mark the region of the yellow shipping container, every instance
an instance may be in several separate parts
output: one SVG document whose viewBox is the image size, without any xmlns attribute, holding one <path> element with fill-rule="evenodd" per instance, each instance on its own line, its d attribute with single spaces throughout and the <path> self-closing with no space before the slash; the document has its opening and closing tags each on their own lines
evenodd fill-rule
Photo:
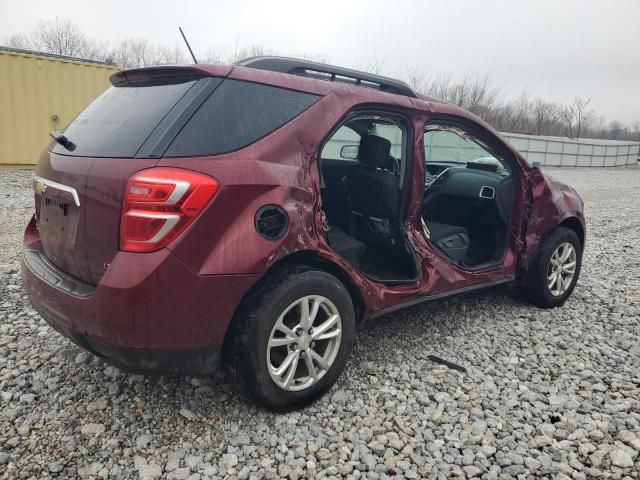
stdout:
<svg viewBox="0 0 640 480">
<path fill-rule="evenodd" d="M 118 70 L 118 67 L 51 56 L 40 55 L 5 49 L 0 49 L 0 166 L 31 166 L 36 163 L 40 154 L 50 142 L 49 132 L 53 130 L 62 131 L 75 116 L 110 85 L 109 76 Z"/>
</svg>

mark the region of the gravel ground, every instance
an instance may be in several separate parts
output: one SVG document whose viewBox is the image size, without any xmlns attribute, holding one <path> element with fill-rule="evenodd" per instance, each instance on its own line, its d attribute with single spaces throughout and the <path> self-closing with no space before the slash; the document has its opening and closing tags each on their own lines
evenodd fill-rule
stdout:
<svg viewBox="0 0 640 480">
<path fill-rule="evenodd" d="M 512 298 L 501 290 L 484 291 L 406 310 L 372 322 L 360 332 L 354 354 L 338 384 L 323 399 L 304 410 L 280 416 L 262 411 L 238 398 L 223 379 L 148 377 L 126 374 L 89 355 L 54 333 L 29 305 L 22 288 L 18 269 L 21 232 L 31 212 L 30 172 L 0 170 L 0 478 L 162 478 L 175 479 L 232 478 L 514 478 L 640 478 L 640 214 L 640 169 L 548 171 L 555 177 L 576 186 L 587 204 L 588 242 L 580 281 L 571 299 L 560 309 L 540 310 Z M 466 375 L 430 361 L 430 353 L 467 367 Z"/>
</svg>

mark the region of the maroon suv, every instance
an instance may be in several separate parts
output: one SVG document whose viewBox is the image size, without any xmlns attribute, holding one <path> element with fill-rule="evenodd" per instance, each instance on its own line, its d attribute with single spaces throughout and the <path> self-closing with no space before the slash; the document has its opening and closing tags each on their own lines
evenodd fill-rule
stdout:
<svg viewBox="0 0 640 480">
<path fill-rule="evenodd" d="M 358 324 L 387 312 L 466 291 L 510 282 L 519 285 L 531 301 L 544 308 L 559 305 L 571 294 L 578 278 L 585 236 L 582 202 L 574 190 L 541 174 L 482 120 L 450 104 L 418 94 L 397 80 L 317 63 L 278 57 L 256 57 L 232 66 L 191 65 L 127 70 L 111 76 L 112 86 L 77 117 L 40 158 L 34 177 L 36 211 L 24 235 L 23 274 L 28 294 L 36 308 L 54 328 L 84 348 L 127 370 L 207 375 L 224 365 L 244 392 L 263 406 L 279 410 L 306 403 L 324 393 L 336 380 L 348 359 Z"/>
</svg>

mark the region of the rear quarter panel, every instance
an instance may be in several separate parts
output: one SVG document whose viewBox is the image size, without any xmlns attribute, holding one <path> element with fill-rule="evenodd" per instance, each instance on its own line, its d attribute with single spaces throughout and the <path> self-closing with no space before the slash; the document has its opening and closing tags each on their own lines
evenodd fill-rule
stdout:
<svg viewBox="0 0 640 480">
<path fill-rule="evenodd" d="M 198 220 L 176 241 L 169 248 L 195 272 L 202 274 L 229 274 L 262 273 L 280 259 L 292 253 L 307 250 L 318 250 L 324 235 L 316 218 L 320 201 L 320 187 L 315 151 L 327 132 L 353 104 L 353 99 L 337 91 L 320 100 L 292 121 L 261 140 L 239 151 L 211 157 L 173 158 L 161 159 L 157 166 L 172 166 L 190 169 L 208 174 L 220 181 L 220 190 Z M 264 239 L 256 230 L 254 221 L 257 210 L 267 204 L 278 204 L 288 213 L 289 229 L 283 238 L 275 242 Z"/>
</svg>

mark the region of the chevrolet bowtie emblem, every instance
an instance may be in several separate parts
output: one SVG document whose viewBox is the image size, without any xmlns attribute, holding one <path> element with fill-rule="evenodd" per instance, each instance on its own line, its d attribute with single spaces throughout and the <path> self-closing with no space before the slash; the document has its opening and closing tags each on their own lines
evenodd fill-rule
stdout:
<svg viewBox="0 0 640 480">
<path fill-rule="evenodd" d="M 47 185 L 41 181 L 37 179 L 33 179 L 33 187 L 36 193 L 43 195 L 45 193 L 47 189 Z"/>
<path fill-rule="evenodd" d="M 41 195 L 42 195 L 50 188 L 71 195 L 76 206 L 80 208 L 80 200 L 77 191 L 72 187 L 59 183 L 34 175 L 33 181 L 33 185 L 34 191 Z"/>
</svg>

